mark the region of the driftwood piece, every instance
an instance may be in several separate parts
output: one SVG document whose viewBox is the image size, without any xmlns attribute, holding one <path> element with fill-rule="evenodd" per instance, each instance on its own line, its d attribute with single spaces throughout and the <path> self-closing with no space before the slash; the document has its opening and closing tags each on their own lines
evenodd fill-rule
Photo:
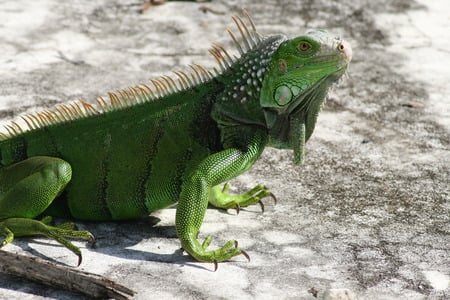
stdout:
<svg viewBox="0 0 450 300">
<path fill-rule="evenodd" d="M 100 275 L 61 266 L 56 264 L 36 257 L 32 257 L 0 250 L 0 272 L 26 279 L 48 286 L 78 292 L 94 298 L 101 298 L 128 299 L 136 293 L 128 288 Z"/>
</svg>

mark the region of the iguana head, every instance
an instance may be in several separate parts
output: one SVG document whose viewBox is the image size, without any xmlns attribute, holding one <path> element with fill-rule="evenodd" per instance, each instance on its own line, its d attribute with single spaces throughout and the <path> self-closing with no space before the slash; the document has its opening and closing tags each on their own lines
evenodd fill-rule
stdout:
<svg viewBox="0 0 450 300">
<path fill-rule="evenodd" d="M 294 149 L 295 163 L 301 163 L 303 159 L 302 151 L 304 142 L 310 137 L 314 128 L 318 114 L 328 91 L 329 87 L 344 74 L 352 57 L 352 51 L 350 46 L 347 42 L 324 31 L 312 31 L 304 35 L 282 42 L 273 55 L 264 78 L 260 96 L 260 103 L 263 108 L 267 127 L 269 131 L 271 147 L 288 148 Z"/>
</svg>

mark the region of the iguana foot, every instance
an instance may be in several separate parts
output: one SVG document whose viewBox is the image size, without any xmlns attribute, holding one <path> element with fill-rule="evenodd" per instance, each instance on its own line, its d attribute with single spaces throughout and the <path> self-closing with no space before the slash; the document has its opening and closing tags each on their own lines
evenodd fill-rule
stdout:
<svg viewBox="0 0 450 300">
<path fill-rule="evenodd" d="M 218 263 L 221 262 L 226 261 L 234 257 L 242 254 L 244 256 L 250 261 L 249 255 L 243 250 L 238 247 L 238 242 L 234 240 L 230 240 L 222 247 L 215 250 L 207 250 L 212 240 L 212 236 L 207 236 L 201 245 L 197 239 L 182 241 L 182 245 L 184 250 L 186 251 L 197 260 L 207 262 L 213 262 L 215 266 L 215 270 L 217 270 Z"/>
<path fill-rule="evenodd" d="M 214 186 L 210 191 L 209 203 L 214 206 L 218 208 L 226 209 L 233 208 L 239 213 L 241 207 L 246 207 L 258 203 L 264 213 L 264 205 L 261 200 L 266 197 L 271 197 L 276 204 L 277 200 L 275 196 L 263 185 L 256 185 L 255 187 L 248 191 L 239 195 L 233 195 L 228 193 L 230 186 L 228 182 L 222 188 L 219 186 Z"/>
<path fill-rule="evenodd" d="M 82 260 L 81 252 L 79 248 L 70 242 L 67 238 L 83 239 L 88 240 L 90 245 L 93 245 L 95 241 L 94 237 L 89 231 L 79 230 L 73 230 L 75 224 L 68 222 L 69 223 L 64 223 L 58 226 L 52 226 L 48 225 L 51 221 L 51 217 L 44 217 L 41 221 L 32 219 L 22 218 L 10 218 L 0 222 L 0 233 L 5 236 L 4 240 L 0 243 L 0 248 L 13 241 L 14 236 L 24 236 L 43 235 L 58 242 L 78 256 L 78 266 L 81 264 Z"/>
</svg>

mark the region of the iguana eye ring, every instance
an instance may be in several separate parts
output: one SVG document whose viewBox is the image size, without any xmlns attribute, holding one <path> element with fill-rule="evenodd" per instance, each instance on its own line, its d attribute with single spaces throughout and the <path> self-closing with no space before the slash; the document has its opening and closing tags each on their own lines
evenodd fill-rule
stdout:
<svg viewBox="0 0 450 300">
<path fill-rule="evenodd" d="M 306 51 L 312 48 L 312 45 L 309 43 L 305 41 L 301 41 L 298 45 L 298 49 L 303 52 L 304 51 Z"/>
</svg>

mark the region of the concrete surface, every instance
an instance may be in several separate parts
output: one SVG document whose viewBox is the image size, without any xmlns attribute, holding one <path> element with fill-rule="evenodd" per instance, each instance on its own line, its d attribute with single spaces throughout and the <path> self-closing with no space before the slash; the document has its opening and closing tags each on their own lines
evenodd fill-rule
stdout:
<svg viewBox="0 0 450 300">
<path fill-rule="evenodd" d="M 270 186 L 280 201 L 275 207 L 268 199 L 264 215 L 255 207 L 241 211 L 240 216 L 211 209 L 207 212 L 201 235 L 213 234 L 215 247 L 235 237 L 252 258 L 251 263 L 241 257 L 220 265 L 218 272 L 212 272 L 214 265 L 195 262 L 180 251 L 174 228 L 174 208 L 167 209 L 135 222 L 95 224 L 79 221 L 80 228 L 91 230 L 97 237 L 97 249 L 88 249 L 81 243 L 84 260 L 81 269 L 107 276 L 137 291 L 136 299 L 340 299 L 437 299 L 450 299 L 450 191 L 450 88 L 448 84 L 450 72 L 449 6 L 446 0 L 310 1 L 214 1 L 207 3 L 178 2 L 152 8 L 142 15 L 137 13 L 142 1 L 75 1 L 65 2 L 53 0 L 29 1 L 0 1 L 0 120 L 10 119 L 22 113 L 50 107 L 61 101 L 93 98 L 110 90 L 135 84 L 194 62 L 212 66 L 212 60 L 206 53 L 211 40 L 231 44 L 224 30 L 233 26 L 230 17 L 244 7 L 251 13 L 260 32 L 267 34 L 280 32 L 295 37 L 310 28 L 326 28 L 347 38 L 353 44 L 354 56 L 348 77 L 335 89 L 319 119 L 316 131 L 308 145 L 305 166 L 292 166 L 292 152 L 268 149 L 253 169 L 233 182 L 236 191 L 243 191 L 259 182 Z M 40 286 L 0 274 L 0 299 L 80 299 L 79 295 Z M 4 248 L 9 251 L 26 252 L 74 267 L 77 259 L 65 249 L 46 239 L 21 239 Z M 202 6 L 213 9 L 216 13 L 201 11 Z"/>
</svg>

